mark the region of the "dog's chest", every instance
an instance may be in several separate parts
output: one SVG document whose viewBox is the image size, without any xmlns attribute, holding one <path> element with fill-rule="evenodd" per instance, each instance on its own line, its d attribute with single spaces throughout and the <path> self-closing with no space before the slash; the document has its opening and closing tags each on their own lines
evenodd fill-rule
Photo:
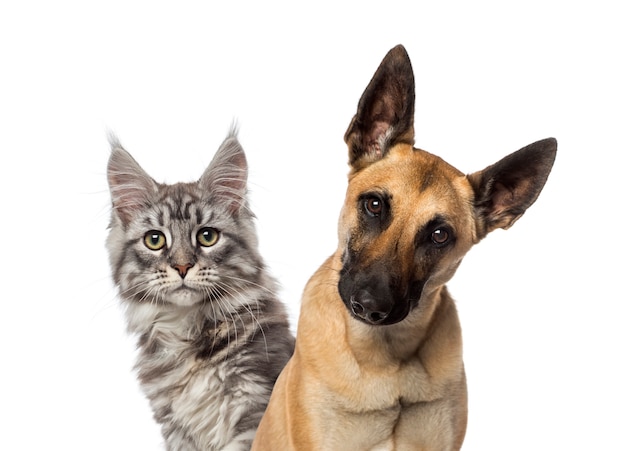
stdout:
<svg viewBox="0 0 626 451">
<path fill-rule="evenodd" d="M 394 451 L 394 443 L 392 439 L 390 438 L 381 443 L 369 448 L 369 451 Z"/>
<path fill-rule="evenodd" d="M 392 408 L 378 411 L 351 413 L 335 411 L 335 415 L 325 417 L 323 428 L 315 430 L 324 431 L 324 436 L 321 441 L 324 449 L 356 449 L 372 451 L 391 451 L 429 449 L 448 450 L 453 449 L 453 444 L 451 439 L 454 423 L 449 415 L 450 409 L 449 402 L 445 400 L 407 405 L 399 404 Z"/>
<path fill-rule="evenodd" d="M 331 409 L 325 410 L 323 415 L 319 415 L 313 420 L 314 424 L 312 431 L 320 432 L 315 441 L 320 449 L 349 449 L 390 451 L 394 449 L 393 444 L 393 430 L 398 419 L 400 408 L 390 408 L 385 410 L 361 412 L 354 412 L 338 409 Z"/>
<path fill-rule="evenodd" d="M 340 408 L 354 412 L 377 412 L 381 415 L 397 418 L 414 404 L 433 401 L 443 396 L 442 386 L 447 384 L 442 380 L 434 380 L 425 368 L 421 360 L 416 358 L 402 363 L 390 360 L 377 361 L 373 357 L 369 362 L 361 361 L 352 366 L 347 365 L 343 368 L 344 372 L 340 378 L 336 378 L 331 382 L 334 386 L 330 389 L 341 396 L 337 402 L 341 404 Z"/>
<path fill-rule="evenodd" d="M 313 429 L 324 432 L 323 441 L 327 449 L 354 449 L 390 451 L 422 449 L 422 445 L 441 439 L 441 446 L 427 449 L 451 449 L 452 444 L 447 442 L 452 434 L 433 434 L 433 431 L 452 431 L 455 420 L 449 415 L 454 409 L 455 400 L 451 393 L 455 393 L 460 381 L 452 380 L 440 380 L 434 381 L 418 359 L 393 368 L 373 367 L 360 365 L 359 370 L 349 384 L 345 384 L 346 379 L 342 378 L 344 384 L 341 391 L 336 387 L 318 398 L 320 403 L 315 410 L 323 414 L 318 417 L 319 424 Z"/>
</svg>

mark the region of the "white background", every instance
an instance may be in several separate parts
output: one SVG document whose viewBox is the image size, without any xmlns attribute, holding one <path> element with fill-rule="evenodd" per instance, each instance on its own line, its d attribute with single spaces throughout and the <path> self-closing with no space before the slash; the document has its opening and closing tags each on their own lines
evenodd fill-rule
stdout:
<svg viewBox="0 0 626 451">
<path fill-rule="evenodd" d="M 3 2 L 0 8 L 0 171 L 1 215 L 0 448 L 8 450 L 161 450 L 160 434 L 133 374 L 134 338 L 126 336 L 124 320 L 110 280 L 105 244 L 110 204 L 105 172 L 109 150 L 105 133 L 110 128 L 155 180 L 173 182 L 199 178 L 235 119 L 250 163 L 250 187 L 263 254 L 282 287 L 281 293 L 295 321 L 304 282 L 335 248 L 337 219 L 346 186 L 347 156 L 343 136 L 361 94 L 386 52 L 400 42 L 407 48 L 416 73 L 416 145 L 437 154 L 465 172 L 477 171 L 529 143 L 552 135 L 560 141 L 556 165 L 539 200 L 511 230 L 494 232 L 470 252 L 449 287 L 457 300 L 463 326 L 470 401 L 469 425 L 464 450 L 623 450 L 626 401 L 624 359 L 625 332 L 623 155 L 626 148 L 625 12 L 618 1 L 431 2 L 386 0 L 375 2 L 132 2 Z"/>
</svg>

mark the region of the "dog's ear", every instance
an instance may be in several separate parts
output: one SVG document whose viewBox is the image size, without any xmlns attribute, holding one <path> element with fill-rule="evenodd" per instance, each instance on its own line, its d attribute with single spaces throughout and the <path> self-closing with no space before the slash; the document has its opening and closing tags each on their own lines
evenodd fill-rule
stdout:
<svg viewBox="0 0 626 451">
<path fill-rule="evenodd" d="M 388 149 L 393 145 L 400 142 L 405 142 L 412 145 L 414 141 L 414 134 L 413 123 L 415 103 L 415 88 L 413 70 L 407 53 L 403 45 L 398 45 L 389 51 L 381 63 L 360 99 L 356 114 L 353 118 L 345 134 L 344 139 L 349 149 L 349 163 L 353 169 L 357 170 L 384 156 Z"/>
<path fill-rule="evenodd" d="M 513 225 L 536 200 L 544 186 L 555 160 L 557 148 L 557 141 L 553 138 L 548 138 L 531 144 L 511 154 L 494 164 L 481 171 L 469 175 L 468 179 L 475 192 L 475 206 L 478 224 L 478 238 L 482 239 L 486 234 L 497 228 L 506 229 Z"/>
</svg>

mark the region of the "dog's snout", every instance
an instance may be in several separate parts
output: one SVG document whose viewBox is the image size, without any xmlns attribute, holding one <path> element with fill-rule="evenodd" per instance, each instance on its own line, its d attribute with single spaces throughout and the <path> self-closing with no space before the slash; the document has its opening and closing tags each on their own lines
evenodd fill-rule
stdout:
<svg viewBox="0 0 626 451">
<path fill-rule="evenodd" d="M 356 315 L 359 316 L 363 315 L 363 314 L 365 310 L 363 306 L 360 303 L 353 301 L 351 303 L 352 312 Z"/>
<path fill-rule="evenodd" d="M 391 306 L 388 308 L 382 308 L 374 299 L 367 295 L 362 295 L 358 300 L 353 298 L 351 301 L 351 309 L 353 314 L 357 317 L 373 325 L 381 324 L 388 316 L 391 310 Z"/>
<path fill-rule="evenodd" d="M 338 292 L 347 309 L 353 317 L 367 324 L 375 326 L 391 325 L 403 320 L 408 314 L 414 305 L 399 279 L 391 274 L 382 267 L 377 267 L 355 270 L 354 266 L 346 265 L 342 270 L 338 283 Z"/>
</svg>

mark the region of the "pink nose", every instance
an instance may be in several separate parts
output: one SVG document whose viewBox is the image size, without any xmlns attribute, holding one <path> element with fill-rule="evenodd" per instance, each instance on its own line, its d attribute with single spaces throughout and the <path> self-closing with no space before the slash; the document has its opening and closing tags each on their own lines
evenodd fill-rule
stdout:
<svg viewBox="0 0 626 451">
<path fill-rule="evenodd" d="M 188 269 L 189 269 L 194 265 L 190 264 L 186 264 L 182 265 L 176 264 L 171 266 L 178 272 L 182 279 L 186 276 Z"/>
</svg>

